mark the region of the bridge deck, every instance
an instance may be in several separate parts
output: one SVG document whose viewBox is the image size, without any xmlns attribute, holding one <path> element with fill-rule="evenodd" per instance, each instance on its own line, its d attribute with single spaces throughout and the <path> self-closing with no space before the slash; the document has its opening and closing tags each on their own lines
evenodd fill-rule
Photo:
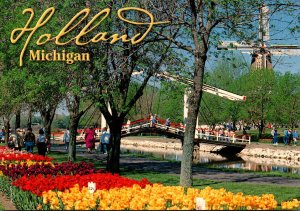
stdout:
<svg viewBox="0 0 300 211">
<path fill-rule="evenodd" d="M 183 142 L 184 138 L 184 131 L 177 128 L 168 127 L 164 125 L 155 124 L 154 126 L 150 126 L 150 122 L 146 124 L 142 124 L 131 128 L 131 127 L 122 130 L 122 137 L 130 136 L 139 134 L 148 133 L 153 133 L 166 136 L 170 138 L 174 138 L 179 139 Z M 199 134 L 199 138 L 195 138 L 194 141 L 194 145 L 198 145 L 201 143 L 217 145 L 224 146 L 225 148 L 221 150 L 221 153 L 238 153 L 246 147 L 247 140 L 242 139 L 242 140 L 226 137 L 220 137 L 203 134 Z"/>
</svg>

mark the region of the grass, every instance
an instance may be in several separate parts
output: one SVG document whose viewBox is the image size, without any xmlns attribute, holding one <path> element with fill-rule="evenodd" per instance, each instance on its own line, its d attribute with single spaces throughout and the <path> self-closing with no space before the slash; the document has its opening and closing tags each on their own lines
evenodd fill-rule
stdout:
<svg viewBox="0 0 300 211">
<path fill-rule="evenodd" d="M 5 210 L 5 208 L 0 202 L 0 210 Z"/>
</svg>

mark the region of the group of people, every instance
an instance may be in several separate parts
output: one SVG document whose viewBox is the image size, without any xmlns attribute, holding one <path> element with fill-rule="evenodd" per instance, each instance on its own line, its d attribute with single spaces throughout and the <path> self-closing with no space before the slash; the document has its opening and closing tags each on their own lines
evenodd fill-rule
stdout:
<svg viewBox="0 0 300 211">
<path fill-rule="evenodd" d="M 200 127 L 199 132 L 204 135 L 199 135 L 201 136 L 199 137 L 204 136 L 203 138 L 207 138 L 210 139 L 210 136 L 219 136 L 219 139 L 223 141 L 229 141 L 233 138 L 236 137 L 236 134 L 234 130 L 231 130 L 227 128 L 221 128 L 213 130 L 212 130 L 205 128 L 201 128 Z M 247 133 L 244 133 L 243 131 L 243 139 L 247 139 L 246 138 Z"/>
<path fill-rule="evenodd" d="M 26 132 L 26 133 L 21 129 L 16 129 L 16 131 L 11 131 L 8 143 L 8 147 L 17 150 L 21 151 L 22 147 L 24 147 L 26 151 L 32 153 L 33 151 L 34 146 L 36 146 L 38 150 L 38 154 L 41 155 L 45 156 L 46 152 L 49 151 L 49 145 L 50 143 L 47 138 L 46 138 L 44 129 L 42 127 L 39 131 L 39 134 L 37 138 L 35 136 L 33 132 L 32 133 L 32 128 L 28 128 Z"/>
<path fill-rule="evenodd" d="M 84 139 L 88 153 L 92 153 L 93 149 L 95 149 L 96 136 L 96 132 L 95 131 L 91 126 L 84 131 L 85 133 Z M 107 154 L 109 150 L 110 138 L 110 133 L 108 132 L 106 127 L 105 126 L 102 130 L 102 133 L 100 139 L 100 143 L 97 149 L 99 151 L 105 154 Z M 64 133 L 63 140 L 63 141 L 65 144 L 65 150 L 68 151 L 70 139 L 70 132 L 68 127 Z"/>
<path fill-rule="evenodd" d="M 298 131 L 297 130 L 293 130 L 289 129 L 286 128 L 283 133 L 284 133 L 283 136 L 283 141 L 285 145 L 291 145 L 293 142 L 295 146 L 297 141 L 297 140 L 299 137 Z M 271 134 L 273 137 L 273 145 L 278 145 L 278 139 L 280 134 L 278 133 L 277 129 L 273 128 L 271 132 Z"/>
</svg>

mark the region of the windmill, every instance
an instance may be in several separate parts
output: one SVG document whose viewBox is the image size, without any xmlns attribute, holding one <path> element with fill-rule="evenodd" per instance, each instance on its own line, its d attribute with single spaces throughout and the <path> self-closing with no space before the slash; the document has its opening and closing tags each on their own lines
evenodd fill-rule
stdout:
<svg viewBox="0 0 300 211">
<path fill-rule="evenodd" d="M 297 45 L 287 45 L 283 44 L 279 45 L 270 45 L 270 40 L 269 17 L 269 10 L 267 6 L 263 4 L 260 8 L 259 17 L 259 25 L 258 42 L 256 43 L 239 42 L 233 41 L 221 41 L 216 49 L 221 50 L 239 50 L 243 53 L 250 53 L 252 57 L 251 64 L 251 69 L 272 69 L 272 61 L 271 56 L 296 56 L 300 55 L 300 47 Z"/>
</svg>

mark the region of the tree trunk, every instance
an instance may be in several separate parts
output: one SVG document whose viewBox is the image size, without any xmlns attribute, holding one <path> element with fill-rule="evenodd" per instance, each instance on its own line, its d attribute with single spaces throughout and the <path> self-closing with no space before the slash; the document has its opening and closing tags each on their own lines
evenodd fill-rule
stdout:
<svg viewBox="0 0 300 211">
<path fill-rule="evenodd" d="M 70 117 L 70 140 L 69 144 L 68 161 L 74 162 L 75 160 L 76 162 L 76 141 L 77 131 L 81 115 L 77 114 L 72 114 Z"/>
<path fill-rule="evenodd" d="M 30 128 L 32 127 L 32 112 L 31 107 L 28 114 L 27 127 Z"/>
<path fill-rule="evenodd" d="M 114 174 L 115 173 L 119 173 L 120 171 L 120 154 L 121 134 L 122 126 L 124 119 L 122 118 L 116 118 L 116 119 L 110 122 L 109 121 L 110 135 L 111 133 L 110 140 L 110 149 L 109 149 L 107 165 L 106 170 Z"/>
<path fill-rule="evenodd" d="M 190 187 L 192 184 L 192 166 L 193 158 L 194 142 L 195 132 L 197 117 L 199 110 L 200 103 L 202 96 L 203 77 L 206 58 L 206 52 L 203 48 L 204 48 L 202 45 L 202 50 L 198 49 L 195 52 L 195 59 L 194 82 L 194 86 L 192 87 L 192 91 L 188 99 L 188 112 L 187 123 L 184 136 L 183 151 L 183 155 L 181 163 L 180 185 L 186 187 Z"/>
<path fill-rule="evenodd" d="M 259 138 L 261 138 L 263 133 L 264 127 L 264 99 L 262 95 L 261 100 L 261 114 L 260 119 L 259 134 Z"/>
<path fill-rule="evenodd" d="M 45 129 L 45 135 L 46 139 L 51 140 L 51 127 L 54 117 L 55 111 L 56 109 L 52 110 L 49 110 L 41 112 L 40 111 L 43 120 L 43 124 Z"/>
<path fill-rule="evenodd" d="M 15 129 L 20 128 L 21 128 L 21 110 L 18 110 L 16 113 L 15 128 Z"/>
<path fill-rule="evenodd" d="M 259 131 L 259 138 L 261 138 L 263 133 L 264 125 L 264 120 L 262 119 L 260 120 Z"/>
<path fill-rule="evenodd" d="M 194 143 L 195 131 L 196 127 L 197 115 L 199 110 L 199 106 L 201 97 L 201 93 L 199 93 L 199 89 L 197 92 L 196 90 L 189 96 L 189 101 L 188 114 L 186 127 L 184 136 L 183 151 L 183 155 L 181 163 L 180 185 L 184 186 L 185 187 L 190 187 L 192 184 L 192 165 L 193 159 Z"/>
</svg>

